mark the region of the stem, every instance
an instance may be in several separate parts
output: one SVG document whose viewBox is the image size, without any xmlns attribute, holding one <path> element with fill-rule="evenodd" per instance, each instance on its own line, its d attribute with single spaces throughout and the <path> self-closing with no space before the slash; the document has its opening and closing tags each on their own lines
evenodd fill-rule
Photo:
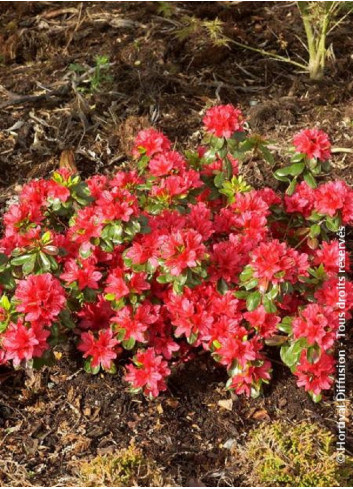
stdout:
<svg viewBox="0 0 353 489">
<path fill-rule="evenodd" d="M 308 66 L 295 61 L 287 57 L 282 56 L 268 51 L 257 48 L 238 42 L 231 39 L 227 38 L 227 42 L 228 42 L 251 51 L 256 52 L 265 56 L 271 57 L 280 61 L 288 63 L 305 70 L 306 71 L 308 71 Z"/>
<path fill-rule="evenodd" d="M 309 5 L 307 1 L 298 1 L 297 3 L 302 19 L 307 39 L 308 48 L 309 54 L 309 64 L 310 66 L 310 61 L 315 59 L 316 55 L 315 36 L 312 27 L 310 17 L 309 9 Z"/>
</svg>

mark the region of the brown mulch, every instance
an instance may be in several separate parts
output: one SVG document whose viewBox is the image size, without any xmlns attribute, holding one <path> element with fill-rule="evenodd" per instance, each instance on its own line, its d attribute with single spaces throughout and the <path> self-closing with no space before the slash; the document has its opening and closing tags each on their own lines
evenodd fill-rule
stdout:
<svg viewBox="0 0 353 489">
<path fill-rule="evenodd" d="M 317 124 L 329 133 L 334 147 L 352 150 L 334 153 L 332 175 L 353 184 L 353 102 L 351 17 L 331 37 L 336 59 L 322 82 L 313 84 L 293 67 L 235 47 L 212 46 L 203 33 L 181 40 L 176 37 L 181 17 L 187 15 L 209 20 L 222 19 L 227 37 L 284 54 L 306 56 L 297 36 L 304 34 L 292 2 L 169 2 L 173 7 L 169 17 L 159 9 L 161 2 L 0 2 L 0 203 L 2 207 L 27 179 L 49 175 L 65 154 L 73 157 L 79 171 L 85 176 L 98 172 L 112 173 L 128 156 L 133 137 L 140 128 L 154 124 L 179 144 L 196 146 L 200 138 L 200 121 L 205 107 L 220 102 L 238 104 L 248 116 L 251 130 L 267 137 L 278 147 L 289 145 L 294 132 Z M 275 377 L 261 398 L 254 400 L 233 396 L 224 391 L 225 371 L 203 356 L 187 365 L 171 379 L 168 391 L 154 402 L 130 396 L 121 380 L 122 367 L 116 376 L 85 374 L 73 346 L 57 352 L 60 360 L 56 366 L 37 373 L 2 370 L 0 374 L 0 480 L 9 485 L 69 485 L 73 483 L 77 461 L 127 446 L 133 441 L 160 464 L 179 485 L 242 485 L 241 477 L 228 468 L 229 449 L 233 443 L 242 443 L 249 429 L 261 422 L 279 419 L 316 421 L 335 431 L 334 404 L 330 395 L 319 405 L 314 405 L 303 391 L 297 388 L 289 370 L 276 363 Z M 96 56 L 109 56 L 109 79 L 104 81 L 97 92 L 91 93 L 84 81 L 76 88 L 77 77 L 69 67 L 74 63 L 87 71 L 94 66 Z M 255 168 L 248 178 L 257 185 L 271 182 L 267 168 Z M 352 372 L 353 354 L 349 351 L 348 366 Z M 353 451 L 353 440 L 348 438 L 348 448 Z M 351 378 L 347 389 L 353 390 Z"/>
</svg>

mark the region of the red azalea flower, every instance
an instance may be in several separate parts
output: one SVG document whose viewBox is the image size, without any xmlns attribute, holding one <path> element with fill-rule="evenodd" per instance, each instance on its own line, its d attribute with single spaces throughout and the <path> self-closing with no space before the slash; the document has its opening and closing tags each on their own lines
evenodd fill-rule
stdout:
<svg viewBox="0 0 353 489">
<path fill-rule="evenodd" d="M 329 242 L 323 242 L 320 248 L 316 250 L 314 258 L 314 264 L 318 266 L 322 264 L 324 267 L 326 273 L 330 275 L 338 273 L 340 264 L 342 265 L 343 261 L 340 261 L 340 255 L 339 244 L 338 240 L 333 240 Z M 342 250 L 345 256 L 344 262 L 345 266 L 345 271 L 349 272 L 350 268 L 350 260 L 348 252 Z"/>
<path fill-rule="evenodd" d="M 85 243 L 90 242 L 91 238 L 100 238 L 103 228 L 102 216 L 101 216 L 98 211 L 100 209 L 94 206 L 89 206 L 79 210 L 75 216 L 75 221 L 73 225 L 69 228 L 68 238 L 74 242 L 81 244 Z"/>
<path fill-rule="evenodd" d="M 131 384 L 133 389 L 140 389 L 142 388 L 145 395 L 150 395 L 153 397 L 157 397 L 160 391 L 163 391 L 167 389 L 165 382 L 165 378 L 171 373 L 167 363 L 162 356 L 156 354 L 153 348 L 149 348 L 145 351 L 139 350 L 133 359 L 136 366 L 131 364 L 127 366 L 128 373 L 125 376 L 125 380 Z"/>
<path fill-rule="evenodd" d="M 87 179 L 86 183 L 90 191 L 91 196 L 96 199 L 98 199 L 101 195 L 103 191 L 107 189 L 108 180 L 106 176 L 104 175 L 94 175 Z"/>
<path fill-rule="evenodd" d="M 315 190 L 315 199 L 314 206 L 316 211 L 320 214 L 327 215 L 331 217 L 335 215 L 338 210 L 342 209 L 345 203 L 345 199 L 347 194 L 347 186 L 344 182 L 338 181 L 333 182 L 329 182 L 321 185 Z"/>
<path fill-rule="evenodd" d="M 301 213 L 305 217 L 309 217 L 314 207 L 315 197 L 315 193 L 313 189 L 305 182 L 300 182 L 296 187 L 294 194 L 290 196 L 285 195 L 285 199 L 286 211 L 290 213 Z"/>
<path fill-rule="evenodd" d="M 260 366 L 257 366 L 252 364 L 248 364 L 238 373 L 232 377 L 232 381 L 229 388 L 234 390 L 237 395 L 244 394 L 250 397 L 251 391 L 252 386 L 256 386 L 261 381 L 266 381 L 270 380 L 271 376 L 271 363 L 265 359 Z"/>
<path fill-rule="evenodd" d="M 331 155 L 331 144 L 327 134 L 321 130 L 315 129 L 305 129 L 300 132 L 294 136 L 293 141 L 295 148 L 297 152 L 305 154 L 309 158 L 315 158 L 320 160 L 325 161 L 329 159 Z"/>
<path fill-rule="evenodd" d="M 231 367 L 234 360 L 242 366 L 244 366 L 249 361 L 255 361 L 259 347 L 257 341 L 247 339 L 248 332 L 244 327 L 239 327 L 235 335 L 227 337 L 221 339 L 221 347 L 214 353 L 220 358 L 219 363 L 229 368 Z"/>
<path fill-rule="evenodd" d="M 38 344 L 34 346 L 33 353 L 33 357 L 37 357 L 40 358 L 46 350 L 47 351 L 50 347 L 51 346 L 47 343 L 47 339 L 48 339 L 50 335 L 50 331 L 49 331 L 42 326 L 42 325 L 37 323 L 33 323 L 31 327 L 32 330 L 38 342 Z"/>
<path fill-rule="evenodd" d="M 83 358 L 92 357 L 91 362 L 92 369 L 101 365 L 104 369 L 109 370 L 112 365 L 112 361 L 118 356 L 114 349 L 119 342 L 113 337 L 113 333 L 111 329 L 105 329 L 98 332 L 98 338 L 95 338 L 92 332 L 85 332 L 81 334 L 81 342 L 78 346 L 78 349 L 84 353 Z"/>
<path fill-rule="evenodd" d="M 301 338 L 306 338 L 308 344 L 312 345 L 316 344 L 326 350 L 330 348 L 333 344 L 335 339 L 332 329 L 334 326 L 332 323 L 332 319 L 330 314 L 317 304 L 310 304 L 301 311 L 299 316 L 293 320 L 293 332 L 296 339 Z"/>
<path fill-rule="evenodd" d="M 305 390 L 311 392 L 315 395 L 319 395 L 322 390 L 326 390 L 330 388 L 333 382 L 333 377 L 335 361 L 333 357 L 325 352 L 321 352 L 321 356 L 314 362 L 310 362 L 307 358 L 307 352 L 305 349 L 301 354 L 299 364 L 294 372 L 294 373 L 298 378 L 297 384 L 299 387 L 304 386 Z"/>
<path fill-rule="evenodd" d="M 189 205 L 190 213 L 187 217 L 188 227 L 197 231 L 203 238 L 206 241 L 211 237 L 214 232 L 212 219 L 212 214 L 210 209 L 202 202 L 197 203 L 199 204 L 193 205 Z"/>
<path fill-rule="evenodd" d="M 172 234 L 167 238 L 165 240 L 161 248 L 161 256 L 164 260 L 165 266 L 169 268 L 171 274 L 176 276 L 188 267 L 190 268 L 195 267 L 206 257 L 206 248 L 202 241 L 202 236 L 194 230 L 186 230 L 184 231 L 179 231 Z"/>
<path fill-rule="evenodd" d="M 229 241 L 224 241 L 214 245 L 212 250 L 211 261 L 209 272 L 211 279 L 216 281 L 221 278 L 228 282 L 236 282 L 239 274 L 241 272 L 244 265 L 242 256 L 239 252 L 239 247 Z"/>
<path fill-rule="evenodd" d="M 160 153 L 156 155 L 150 160 L 149 165 L 149 170 L 152 175 L 158 177 L 166 176 L 174 171 L 179 172 L 186 169 L 186 163 L 184 159 L 178 152 L 174 151 L 165 151 L 167 152 Z"/>
<path fill-rule="evenodd" d="M 134 293 L 135 294 L 141 294 L 145 291 L 150 289 L 150 284 L 147 280 L 147 274 L 142 272 L 138 273 L 132 273 L 129 278 L 128 281 L 130 292 Z"/>
<path fill-rule="evenodd" d="M 62 185 L 61 185 L 55 181 L 52 180 L 48 182 L 47 193 L 49 198 L 53 199 L 57 199 L 61 201 L 61 202 L 65 202 L 69 199 L 70 195 L 70 190 L 66 187 Z"/>
<path fill-rule="evenodd" d="M 110 294 L 114 295 L 116 301 L 117 301 L 126 296 L 130 293 L 130 291 L 124 279 L 124 274 L 122 268 L 116 268 L 109 274 L 106 280 L 106 286 L 104 290 L 105 294 Z"/>
<path fill-rule="evenodd" d="M 60 278 L 69 284 L 71 284 L 76 281 L 78 285 L 79 290 L 83 290 L 87 287 L 93 289 L 99 289 L 98 281 L 102 278 L 102 274 L 95 269 L 95 263 L 90 260 L 85 260 L 79 265 L 76 260 L 70 259 L 65 262 L 64 271 L 60 276 Z"/>
<path fill-rule="evenodd" d="M 20 281 L 15 292 L 15 298 L 19 303 L 16 308 L 18 312 L 24 313 L 26 321 L 33 322 L 37 322 L 43 325 L 49 325 L 52 321 L 56 319 L 59 314 L 66 304 L 66 299 L 64 291 L 58 280 L 49 273 L 38 275 L 30 275 L 25 279 Z"/>
<path fill-rule="evenodd" d="M 270 242 L 260 244 L 252 253 L 252 258 L 251 265 L 254 271 L 254 277 L 259 278 L 259 283 L 262 289 L 266 290 L 270 282 L 277 284 L 287 280 L 293 283 L 297 282 L 301 276 L 306 276 L 309 267 L 308 254 L 300 253 L 293 249 L 287 247 L 285 243 L 280 243 L 277 239 Z"/>
<path fill-rule="evenodd" d="M 268 338 L 272 336 L 277 330 L 277 326 L 282 319 L 278 316 L 266 312 L 264 306 L 261 305 L 253 311 L 244 313 L 244 317 L 258 332 L 263 338 Z"/>
<path fill-rule="evenodd" d="M 213 107 L 207 111 L 203 119 L 203 122 L 207 132 L 211 133 L 220 138 L 222 137 L 229 138 L 236 132 L 240 132 L 243 131 L 243 127 L 244 119 L 241 111 L 230 104 L 226 105 L 221 105 Z"/>
<path fill-rule="evenodd" d="M 144 153 L 148 156 L 152 156 L 158 153 L 165 151 L 169 151 L 171 144 L 169 140 L 165 135 L 158 131 L 152 128 L 148 128 L 150 129 L 141 130 L 137 135 L 135 139 L 134 146 L 132 153 L 134 157 L 138 158 Z"/>
<path fill-rule="evenodd" d="M 14 366 L 18 366 L 22 360 L 29 360 L 33 358 L 36 346 L 37 348 L 40 343 L 40 339 L 37 338 L 34 330 L 25 326 L 22 318 L 19 318 L 17 323 L 10 323 L 2 338 L 2 346 L 6 353 L 6 360 L 13 360 Z"/>
<path fill-rule="evenodd" d="M 109 327 L 110 322 L 110 318 L 114 315 L 114 311 L 108 301 L 107 302 L 101 294 L 97 298 L 97 302 L 93 303 L 88 303 L 84 304 L 81 310 L 76 314 L 80 319 L 79 326 L 83 329 L 89 329 L 93 330 L 106 329 Z"/>
<path fill-rule="evenodd" d="M 118 330 L 124 331 L 124 336 L 121 341 L 126 341 L 130 339 L 140 342 L 146 342 L 146 337 L 145 333 L 150 325 L 157 321 L 158 317 L 156 313 L 156 308 L 146 301 L 133 310 L 132 306 L 126 306 L 120 309 L 116 313 L 116 315 L 111 318 L 111 323 L 115 325 Z"/>
<path fill-rule="evenodd" d="M 120 220 L 127 223 L 131 218 L 131 217 L 137 213 L 137 201 L 136 197 L 126 190 L 115 187 L 109 191 L 104 189 L 96 203 L 98 207 L 98 214 L 103 221 L 111 221 Z"/>
</svg>

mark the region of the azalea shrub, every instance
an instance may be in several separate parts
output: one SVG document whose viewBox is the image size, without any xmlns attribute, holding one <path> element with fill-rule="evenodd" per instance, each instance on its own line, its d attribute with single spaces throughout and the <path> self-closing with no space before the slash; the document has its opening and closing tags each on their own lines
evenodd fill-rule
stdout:
<svg viewBox="0 0 353 489">
<path fill-rule="evenodd" d="M 0 242 L 0 280 L 2 291 L 0 314 L 0 363 L 38 367 L 54 362 L 54 346 L 67 341 L 74 342 L 88 372 L 95 374 L 101 370 L 114 373 L 119 365 L 132 391 L 154 397 L 166 389 L 168 375 L 204 350 L 229 373 L 227 387 L 239 394 L 259 396 L 263 384 L 270 382 L 276 348 L 301 385 L 316 402 L 332 384 L 335 369 L 334 348 L 342 314 L 348 316 L 353 304 L 353 288 L 349 281 L 345 282 L 345 309 L 339 308 L 339 232 L 353 222 L 353 190 L 343 181 L 317 182 L 321 167 L 329 165 L 330 145 L 327 135 L 315 129 L 303 131 L 294 137 L 290 165 L 276 175 L 283 180 L 283 192 L 267 188 L 252 188 L 241 175 L 242 162 L 251 151 L 265 165 L 276 164 L 266 140 L 246 131 L 241 110 L 230 105 L 211 107 L 204 116 L 204 139 L 196 151 L 177 152 L 168 137 L 152 128 L 143 130 L 137 135 L 129 168 L 112 176 L 96 175 L 83 180 L 66 169 L 57 170 L 50 179 L 34 180 L 24 186 L 17 202 L 8 209 L 3 218 L 4 234 Z M 350 258 L 346 255 L 345 266 L 348 272 Z"/>
</svg>

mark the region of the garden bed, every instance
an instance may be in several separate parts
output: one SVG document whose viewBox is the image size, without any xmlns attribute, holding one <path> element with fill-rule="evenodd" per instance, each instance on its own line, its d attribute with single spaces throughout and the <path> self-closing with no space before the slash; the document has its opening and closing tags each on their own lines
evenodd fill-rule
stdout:
<svg viewBox="0 0 353 489">
<path fill-rule="evenodd" d="M 297 74 L 293 68 L 237 48 L 204 46 L 198 37 L 172 41 L 174 16 L 164 17 L 154 2 L 88 2 L 82 5 L 75 2 L 26 2 L 16 8 L 3 2 L 0 11 L 4 64 L 1 68 L 0 200 L 3 207 L 30 178 L 49 176 L 53 169 L 74 164 L 84 177 L 100 172 L 111 174 L 126 159 L 137 131 L 152 124 L 179 143 L 195 146 L 199 139 L 201 112 L 206 106 L 221 102 L 240 106 L 249 119 L 251 128 L 277 143 L 275 151 L 289 144 L 294 133 L 303 128 L 318 125 L 330 135 L 334 147 L 349 149 L 334 153 L 332 176 L 353 183 L 352 85 L 348 75 L 352 67 L 350 54 L 353 42 L 346 34 L 351 27 L 344 25 L 333 42 L 337 61 L 321 84 L 310 84 L 305 74 Z M 318 405 L 313 404 L 305 392 L 297 387 L 294 378 L 276 357 L 271 359 L 276 364 L 275 377 L 259 399 L 250 399 L 225 392 L 226 373 L 205 355 L 185 365 L 169 382 L 169 389 L 152 403 L 139 396 L 131 397 L 121 379 L 122 374 L 90 376 L 82 370 L 82 362 L 73 344 L 57 351 L 58 365 L 38 372 L 10 371 L 3 367 L 0 376 L 1 477 L 6 484 L 69 485 L 76 482 L 77 461 L 125 447 L 132 441 L 154 460 L 180 485 L 242 485 L 244 473 L 232 462 L 230 454 L 234 441 L 241 442 L 252 427 L 279 419 L 315 421 L 335 432 L 336 423 L 333 398 L 329 395 Z M 202 2 L 198 4 L 181 2 L 176 5 L 184 12 L 206 19 L 222 18 L 226 23 L 227 35 L 254 44 L 268 43 L 266 47 L 278 51 L 288 42 L 288 51 L 304 53 L 295 36 L 298 22 L 294 8 L 280 2 L 247 2 L 230 8 L 226 2 Z M 109 75 L 97 92 L 90 93 L 65 88 L 73 74 L 68 65 L 93 66 L 97 55 L 110 57 Z M 266 168 L 250 162 L 244 167 L 246 179 L 255 186 L 266 185 L 276 188 L 278 183 Z M 47 94 L 42 98 L 4 105 L 16 96 Z M 353 353 L 350 347 L 347 360 L 348 370 L 352 369 Z M 352 232 L 348 229 L 347 245 L 352 246 Z M 353 450 L 352 438 L 348 438 L 348 449 Z M 352 378 L 347 391 L 352 393 Z"/>
</svg>

